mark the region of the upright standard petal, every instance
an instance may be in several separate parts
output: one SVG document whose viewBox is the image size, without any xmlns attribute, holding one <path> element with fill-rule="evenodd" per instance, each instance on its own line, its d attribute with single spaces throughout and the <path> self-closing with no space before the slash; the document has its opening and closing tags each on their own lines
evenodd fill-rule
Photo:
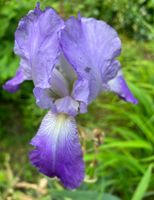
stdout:
<svg viewBox="0 0 154 200">
<path fill-rule="evenodd" d="M 24 79 L 18 83 L 21 84 L 24 80 L 28 80 L 33 79 L 35 86 L 45 88 L 49 86 L 48 80 L 49 80 L 54 64 L 55 64 L 60 51 L 58 37 L 59 31 L 64 27 L 64 23 L 60 16 L 52 9 L 48 8 L 44 11 L 40 10 L 39 4 L 37 4 L 36 8 L 28 13 L 25 17 L 20 20 L 18 27 L 15 33 L 15 43 L 14 52 L 21 57 L 21 63 L 26 63 L 26 65 L 20 64 L 20 71 L 22 71 Z M 17 90 L 19 85 L 17 84 L 15 91 Z M 4 86 L 5 89 L 8 86 Z M 11 81 L 9 85 L 13 82 Z"/>
<path fill-rule="evenodd" d="M 50 177 L 56 176 L 60 179 L 64 186 L 70 189 L 73 189 L 79 186 L 83 180 L 84 176 L 84 164 L 82 154 L 81 146 L 79 140 L 78 133 L 75 120 L 74 118 L 64 114 L 53 114 L 49 111 L 44 118 L 38 131 L 36 135 L 32 140 L 31 143 L 35 148 L 30 154 L 30 159 L 33 165 L 37 167 L 40 172 Z"/>
<path fill-rule="evenodd" d="M 105 22 L 96 20 L 91 18 L 89 19 L 84 18 L 76 19 L 73 17 L 66 22 L 66 27 L 62 30 L 61 39 L 61 46 L 63 50 L 66 57 L 75 69 L 78 74 L 82 77 L 89 80 L 90 92 L 89 98 L 89 102 L 91 101 L 98 95 L 102 88 L 102 84 L 104 80 L 104 78 L 107 79 L 107 77 L 104 77 L 104 71 L 108 70 L 110 64 L 114 58 L 120 54 L 121 43 L 116 32 L 108 25 Z M 115 70 L 118 71 L 118 69 Z"/>
<path fill-rule="evenodd" d="M 72 65 L 76 71 L 79 76 L 89 81 L 89 103 L 101 92 L 104 87 L 106 88 L 109 81 L 115 78 L 118 73 L 120 69 L 120 65 L 116 63 L 119 63 L 114 59 L 120 55 L 121 49 L 121 42 L 115 30 L 107 24 L 105 22 L 101 21 L 91 18 L 81 18 L 77 19 L 73 17 L 66 21 L 66 27 L 62 30 L 61 39 L 61 46 L 65 55 L 67 59 Z M 84 91 L 86 93 L 86 87 Z"/>
<path fill-rule="evenodd" d="M 63 26 L 63 21 L 60 17 L 53 9 L 49 8 L 48 7 L 45 11 L 41 11 L 39 7 L 37 6 L 34 11 L 29 12 L 28 15 L 21 20 L 15 34 L 15 48 L 14 48 L 17 55 L 21 56 L 22 58 L 26 58 L 29 62 L 34 83 L 38 86 L 44 87 L 48 86 L 48 80 L 50 76 L 51 71 L 56 61 L 59 51 L 58 33 Z"/>
</svg>

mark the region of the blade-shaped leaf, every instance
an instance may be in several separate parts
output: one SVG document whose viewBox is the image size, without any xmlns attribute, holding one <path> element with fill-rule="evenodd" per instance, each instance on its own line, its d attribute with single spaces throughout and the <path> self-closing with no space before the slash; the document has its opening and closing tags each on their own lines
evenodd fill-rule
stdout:
<svg viewBox="0 0 154 200">
<path fill-rule="evenodd" d="M 150 182 L 151 176 L 153 165 L 149 165 L 149 166 L 141 180 L 138 185 L 134 194 L 132 198 L 132 200 L 142 200 L 143 197 L 147 189 Z"/>
<path fill-rule="evenodd" d="M 120 199 L 113 195 L 107 193 L 103 193 L 101 198 L 97 198 L 101 196 L 100 195 L 97 191 L 80 191 L 82 190 L 75 191 L 71 191 L 61 190 L 63 191 L 56 190 L 52 190 L 51 195 L 52 193 L 52 197 L 57 198 L 59 199 L 57 200 L 62 200 L 66 197 L 71 199 L 74 200 L 87 200 L 85 199 L 92 200 L 94 199 L 99 200 L 97 199 L 102 200 L 120 200 Z"/>
</svg>

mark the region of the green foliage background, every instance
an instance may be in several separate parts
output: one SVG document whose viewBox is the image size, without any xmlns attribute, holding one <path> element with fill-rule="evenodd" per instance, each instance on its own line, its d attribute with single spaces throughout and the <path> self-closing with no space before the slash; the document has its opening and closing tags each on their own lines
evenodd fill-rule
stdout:
<svg viewBox="0 0 154 200">
<path fill-rule="evenodd" d="M 142 200 L 154 200 L 154 91 L 154 0 L 94 0 L 71 0 L 46 0 L 40 1 L 42 8 L 49 6 L 55 8 L 65 19 L 71 15 L 76 15 L 80 11 L 81 15 L 87 17 L 94 17 L 105 21 L 113 26 L 119 32 L 123 46 L 122 53 L 119 59 L 123 67 L 123 71 L 126 79 L 135 96 L 139 100 L 139 104 L 135 106 L 121 101 L 113 94 L 106 93 L 99 96 L 89 107 L 89 113 L 77 117 L 84 153 L 84 157 L 86 164 L 86 177 L 84 182 L 78 190 L 74 191 L 67 191 L 60 185 L 58 181 L 45 178 L 36 171 L 30 164 L 28 160 L 28 153 L 31 147 L 28 143 L 35 133 L 46 111 L 43 111 L 35 105 L 35 100 L 32 94 L 33 85 L 29 81 L 23 84 L 20 91 L 12 95 L 0 89 L 0 199 L 25 200 L 23 199 L 55 200 L 68 199 L 77 200 L 88 200 L 92 199 L 105 200 Z M 23 16 L 30 10 L 34 8 L 36 1 L 32 0 L 0 0 L 0 85 L 13 76 L 18 66 L 19 60 L 13 53 L 14 34 L 19 20 Z M 45 181 L 44 187 L 39 185 L 41 181 Z M 96 131 L 98 134 L 96 138 Z"/>
</svg>

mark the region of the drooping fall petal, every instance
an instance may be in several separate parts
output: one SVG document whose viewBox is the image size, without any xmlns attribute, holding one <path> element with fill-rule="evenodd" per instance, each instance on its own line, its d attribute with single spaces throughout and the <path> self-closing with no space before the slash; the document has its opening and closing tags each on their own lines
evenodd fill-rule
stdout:
<svg viewBox="0 0 154 200">
<path fill-rule="evenodd" d="M 35 148 L 30 154 L 30 159 L 32 164 L 37 167 L 40 172 L 50 177 L 56 176 L 60 179 L 64 186 L 71 189 L 75 188 L 79 186 L 83 180 L 84 176 L 84 164 L 82 155 L 81 146 L 79 140 L 78 133 L 75 120 L 74 118 L 64 114 L 53 114 L 49 111 L 44 118 L 38 131 L 36 135 L 32 140 L 31 143 Z"/>
</svg>

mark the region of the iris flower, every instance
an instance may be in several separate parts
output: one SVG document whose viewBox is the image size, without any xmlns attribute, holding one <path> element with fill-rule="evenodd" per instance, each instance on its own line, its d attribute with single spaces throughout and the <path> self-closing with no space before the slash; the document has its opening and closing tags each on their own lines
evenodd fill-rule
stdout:
<svg viewBox="0 0 154 200">
<path fill-rule="evenodd" d="M 87 112 L 87 107 L 102 91 L 112 91 L 126 101 L 136 104 L 137 101 L 130 91 L 122 75 L 120 64 L 116 57 L 120 55 L 121 49 L 121 42 L 115 30 L 110 26 L 104 22 L 93 18 L 82 18 L 79 14 L 78 18 L 72 17 L 65 21 L 51 8 L 46 8 L 43 12 L 40 8 L 38 3 L 34 10 L 29 12 L 24 18 L 22 18 L 15 33 L 15 44 L 14 51 L 20 58 L 20 65 L 14 78 L 6 82 L 3 88 L 10 92 L 16 92 L 19 88 L 21 83 L 27 80 L 31 80 L 35 83 L 33 91 L 36 99 L 36 104 L 43 109 L 49 110 L 42 121 L 39 129 L 37 133 L 30 142 L 34 147 L 29 156 L 32 164 L 42 173 L 49 177 L 58 177 L 66 188 L 73 189 L 80 186 L 84 178 L 84 165 L 83 156 L 79 139 L 75 117 L 77 114 Z"/>
</svg>

